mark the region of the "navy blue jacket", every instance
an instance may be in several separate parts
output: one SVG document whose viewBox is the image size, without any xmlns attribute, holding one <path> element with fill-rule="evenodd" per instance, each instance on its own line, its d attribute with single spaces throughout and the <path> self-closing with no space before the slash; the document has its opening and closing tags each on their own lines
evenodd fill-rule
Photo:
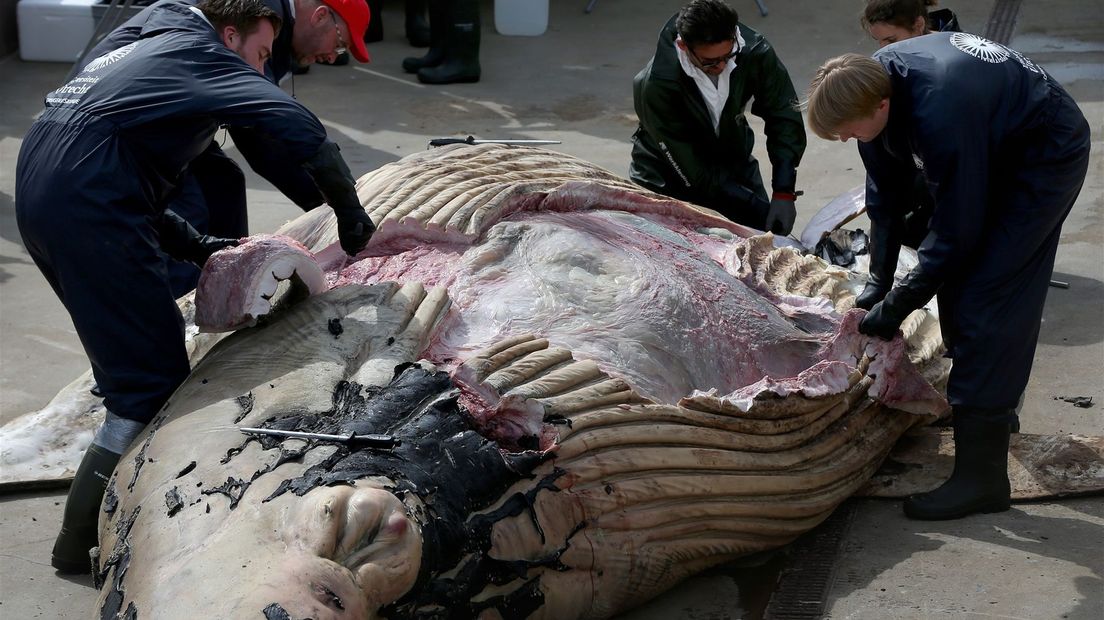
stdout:
<svg viewBox="0 0 1104 620">
<path fill-rule="evenodd" d="M 158 10 L 176 13 L 159 35 L 141 39 L 92 60 L 78 76 L 46 97 L 46 109 L 30 128 L 20 148 L 15 183 L 16 219 L 26 248 L 72 317 L 110 411 L 125 418 L 148 422 L 189 372 L 181 316 L 161 251 L 181 242 L 180 227 L 166 226 L 165 208 L 187 184 L 190 162 L 207 151 L 219 126 L 246 127 L 277 140 L 288 161 L 317 168 L 316 174 L 336 175 L 319 162 L 333 160 L 333 148 L 319 119 L 223 45 L 207 21 L 184 6 L 169 3 Z"/>
<path fill-rule="evenodd" d="M 994 190 L 1007 180 L 1003 174 L 1032 174 L 1020 165 L 1025 148 L 1038 139 L 1037 132 L 1055 112 L 1061 88 L 1039 66 L 1018 52 L 967 33 L 934 33 L 889 45 L 873 55 L 888 70 L 892 85 L 889 120 L 883 132 L 870 143 L 860 143 L 859 151 L 868 172 L 866 195 L 868 213 L 875 225 L 892 226 L 913 206 L 914 198 L 912 181 L 917 167 L 921 168 L 936 205 L 928 235 L 919 249 L 919 266 L 904 284 L 911 286 L 916 308 L 932 297 L 951 272 L 970 261 L 984 230 L 999 216 L 1003 205 L 993 201 Z"/>
<path fill-rule="evenodd" d="M 104 54 L 129 44 L 141 37 L 153 36 L 161 29 L 172 26 L 164 21 L 161 7 L 167 4 L 177 4 L 187 6 L 195 6 L 199 0 L 160 0 L 144 9 L 103 38 L 85 58 L 90 59 L 98 58 Z M 266 64 L 266 75 L 278 84 L 290 70 L 292 58 L 292 48 L 291 44 L 294 21 L 288 0 L 262 0 L 264 4 L 273 10 L 281 20 L 282 27 L 274 42 L 271 57 Z"/>
<path fill-rule="evenodd" d="M 244 127 L 231 127 L 230 132 L 235 144 L 254 170 L 276 187 L 299 207 L 308 210 L 324 203 L 324 198 L 311 180 L 280 146 L 279 142 Z M 148 38 L 177 27 L 176 22 L 183 13 L 178 9 L 194 6 L 199 0 L 162 0 L 146 8 L 106 36 L 86 58 L 96 58 L 143 38 Z M 275 83 L 279 83 L 289 72 L 293 61 L 292 40 L 294 20 L 288 0 L 262 0 L 282 21 L 282 27 L 274 42 L 271 56 L 266 65 L 266 75 Z"/>
<path fill-rule="evenodd" d="M 918 249 L 919 263 L 882 301 L 900 317 L 937 295 L 943 339 L 954 362 L 948 382 L 948 398 L 953 406 L 1001 411 L 1009 417 L 1028 381 L 1062 226 L 1082 187 L 1089 162 L 1090 128 L 1075 101 L 1043 69 L 1017 51 L 968 33 L 936 33 L 888 45 L 875 55 L 888 72 L 892 85 L 888 123 L 878 138 L 858 147 L 868 173 L 867 204 L 873 230 L 898 225 L 903 214 L 913 207 L 915 170 L 919 167 L 935 201 L 928 234 Z"/>
<path fill-rule="evenodd" d="M 99 187 L 105 175 L 113 179 L 112 193 L 130 187 L 154 210 L 161 209 L 190 162 L 207 148 L 219 126 L 244 127 L 278 141 L 288 161 L 298 166 L 313 157 L 328 138 L 319 119 L 223 45 L 210 25 L 182 3 L 159 4 L 146 28 L 158 30 L 158 36 L 141 39 L 92 60 L 74 80 L 46 96 L 46 110 L 38 122 L 63 122 L 94 126 L 106 135 L 109 144 L 58 144 L 41 144 L 35 156 L 74 163 L 69 179 L 74 186 L 86 181 Z M 77 160 L 96 152 L 99 159 L 96 166 L 76 165 Z"/>
</svg>

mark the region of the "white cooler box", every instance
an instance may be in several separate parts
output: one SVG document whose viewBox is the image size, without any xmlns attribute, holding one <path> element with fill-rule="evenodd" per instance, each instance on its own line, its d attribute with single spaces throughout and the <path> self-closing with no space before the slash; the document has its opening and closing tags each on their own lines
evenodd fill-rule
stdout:
<svg viewBox="0 0 1104 620">
<path fill-rule="evenodd" d="M 72 63 L 76 61 L 93 35 L 96 24 L 92 7 L 98 0 L 19 0 L 17 7 L 17 22 L 21 58 L 26 61 L 51 61 Z"/>
</svg>

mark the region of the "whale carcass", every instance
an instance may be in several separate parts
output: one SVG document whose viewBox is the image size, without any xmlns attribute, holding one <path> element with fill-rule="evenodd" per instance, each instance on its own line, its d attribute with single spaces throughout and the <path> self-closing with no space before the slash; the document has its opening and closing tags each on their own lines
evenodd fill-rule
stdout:
<svg viewBox="0 0 1104 620">
<path fill-rule="evenodd" d="M 607 617 L 648 599 L 697 571 L 750 552 L 780 546 L 819 523 L 850 493 L 903 493 L 934 480 L 908 475 L 870 481 L 871 474 L 900 433 L 946 408 L 937 390 L 947 370 L 933 316 L 918 311 L 904 325 L 905 340 L 873 342 L 855 333 L 855 276 L 689 205 L 649 194 L 591 165 L 547 151 L 489 146 L 443 149 L 414 156 L 363 177 L 360 197 L 381 228 L 365 253 L 352 262 L 340 252 L 329 211 L 322 209 L 211 260 L 195 304 L 182 299 L 194 372 L 132 448 L 113 477 L 103 507 L 96 577 L 103 584 L 99 617 L 226 617 L 307 618 L 434 617 Z M 3 427 L 5 475 L 18 481 L 28 466 L 61 477 L 97 409 L 85 376 L 64 389 L 46 409 Z M 1015 494 L 1024 497 L 1099 490 L 1102 445 L 1092 437 L 1019 442 L 1042 447 L 1051 481 L 1039 488 L 1037 471 L 1010 468 Z M 386 434 L 399 444 L 384 450 L 363 443 L 287 440 L 239 433 L 246 427 L 347 436 Z M 56 427 L 57 446 L 19 438 L 44 425 Z"/>
<path fill-rule="evenodd" d="M 492 146 L 439 148 L 366 174 L 357 190 L 380 230 L 358 261 L 347 260 L 336 245 L 335 223 L 325 208 L 306 214 L 271 237 L 263 237 L 213 258 L 197 294 L 196 322 L 201 329 L 239 331 L 196 337 L 193 373 L 125 456 L 110 484 L 103 508 L 98 566 L 101 617 L 264 617 L 271 618 L 483 617 L 602 618 L 634 606 L 704 568 L 785 543 L 818 524 L 867 480 L 903 431 L 947 408 L 937 389 L 947 374 L 935 319 L 925 311 L 914 313 L 895 342 L 870 341 L 855 331 L 860 312 L 849 311 L 857 284 L 848 273 L 693 206 L 655 196 L 586 163 L 545 150 Z M 400 441 L 394 448 L 241 434 L 240 426 L 336 435 L 383 434 Z"/>
</svg>

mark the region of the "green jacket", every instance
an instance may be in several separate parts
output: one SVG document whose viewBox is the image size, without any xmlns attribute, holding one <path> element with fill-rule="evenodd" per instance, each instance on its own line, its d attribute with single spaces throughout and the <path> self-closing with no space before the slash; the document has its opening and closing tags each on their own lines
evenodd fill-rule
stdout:
<svg viewBox="0 0 1104 620">
<path fill-rule="evenodd" d="M 796 170 L 806 146 L 806 135 L 795 91 L 787 71 L 768 42 L 758 32 L 742 24 L 738 26 L 746 45 L 735 59 L 737 67 L 730 75 L 729 95 L 720 119 L 719 134 L 715 133 L 707 106 L 693 80 L 682 71 L 675 48 L 675 16 L 661 30 L 655 56 L 634 80 L 634 103 L 640 126 L 634 135 L 630 178 L 653 191 L 713 208 L 735 221 L 762 228 L 768 204 L 757 161 L 751 154 L 755 138 L 744 114 L 749 100 L 755 98 L 750 112 L 764 119 L 768 153 L 772 166 L 772 187 L 774 191 L 793 192 L 796 184 Z"/>
</svg>

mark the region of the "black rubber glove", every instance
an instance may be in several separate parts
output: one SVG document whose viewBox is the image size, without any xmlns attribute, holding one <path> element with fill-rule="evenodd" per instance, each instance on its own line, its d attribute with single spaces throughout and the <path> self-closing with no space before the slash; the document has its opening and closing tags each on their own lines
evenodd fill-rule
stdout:
<svg viewBox="0 0 1104 620">
<path fill-rule="evenodd" d="M 375 225 L 362 207 L 340 212 L 335 208 L 335 214 L 337 215 L 339 240 L 344 251 L 350 256 L 355 256 L 366 247 L 375 231 Z"/>
<path fill-rule="evenodd" d="M 375 225 L 360 204 L 355 191 L 355 183 L 348 167 L 341 156 L 339 147 L 334 142 L 326 141 L 313 158 L 303 164 L 305 168 L 314 180 L 322 194 L 334 212 L 338 222 L 338 232 L 341 245 L 344 251 L 351 256 L 358 254 L 367 244 L 375 231 Z"/>
<path fill-rule="evenodd" d="M 876 303 L 859 324 L 859 331 L 864 334 L 877 337 L 886 340 L 892 340 L 906 317 L 910 314 L 912 310 L 904 310 L 895 306 L 888 299 Z"/>
<path fill-rule="evenodd" d="M 795 200 L 776 196 L 771 199 L 765 223 L 765 229 L 776 234 L 787 235 L 792 231 L 794 223 L 796 219 L 796 207 Z"/>
<path fill-rule="evenodd" d="M 223 238 L 200 234 L 185 220 L 170 210 L 165 210 L 156 225 L 160 240 L 161 249 L 171 257 L 178 260 L 191 262 L 202 268 L 212 254 L 220 250 L 239 245 L 239 240 Z"/>
<path fill-rule="evenodd" d="M 878 303 L 884 299 L 890 290 L 891 286 L 883 286 L 872 282 L 868 282 L 861 293 L 856 298 L 855 307 L 870 310 Z"/>
<path fill-rule="evenodd" d="M 902 243 L 899 223 L 886 224 L 872 221 L 869 247 L 870 251 L 869 277 L 865 288 L 856 300 L 856 307 L 870 310 L 879 302 L 883 300 L 892 288 L 899 254 Z"/>
</svg>

